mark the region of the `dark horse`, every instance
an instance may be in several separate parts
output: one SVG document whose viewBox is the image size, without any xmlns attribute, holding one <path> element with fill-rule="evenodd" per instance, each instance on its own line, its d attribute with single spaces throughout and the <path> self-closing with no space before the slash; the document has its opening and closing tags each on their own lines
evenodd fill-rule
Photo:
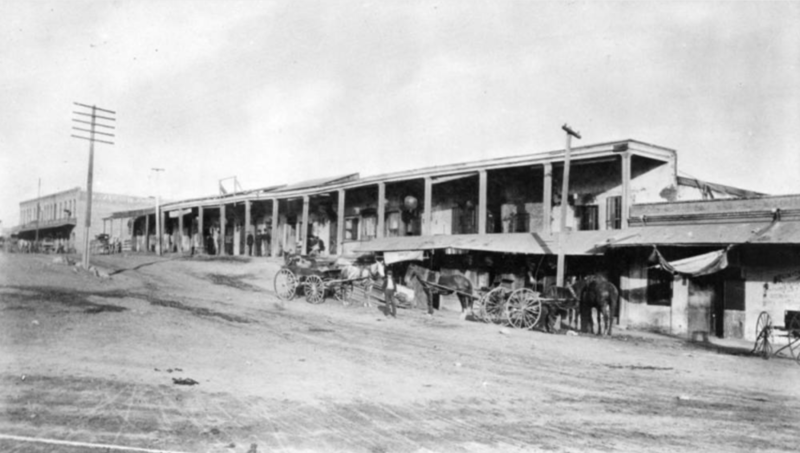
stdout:
<svg viewBox="0 0 800 453">
<path fill-rule="evenodd" d="M 467 310 L 472 310 L 473 302 L 473 298 L 469 295 L 473 294 L 473 289 L 471 281 L 462 274 L 457 274 L 445 275 L 435 272 L 414 264 L 410 264 L 406 273 L 406 281 L 410 282 L 411 278 L 415 277 L 421 282 L 426 294 L 429 315 L 433 313 L 433 294 L 446 295 L 456 293 L 461 305 L 463 315 L 466 315 Z"/>
<path fill-rule="evenodd" d="M 544 310 L 544 324 L 545 330 L 549 333 L 560 330 L 556 323 L 561 316 L 561 325 L 566 320 L 567 324 L 574 328 L 577 316 L 576 311 L 579 300 L 579 296 L 576 292 L 576 288 L 574 284 L 566 287 L 551 286 L 545 289 L 543 296 L 546 299 L 556 300 L 559 302 L 550 303 L 543 306 Z"/>
<path fill-rule="evenodd" d="M 578 296 L 580 301 L 581 329 L 584 332 L 592 332 L 594 323 L 592 309 L 597 309 L 598 325 L 597 335 L 612 335 L 613 318 L 619 299 L 619 292 L 616 286 L 601 275 L 592 275 L 584 278 L 573 285 L 573 289 Z"/>
</svg>

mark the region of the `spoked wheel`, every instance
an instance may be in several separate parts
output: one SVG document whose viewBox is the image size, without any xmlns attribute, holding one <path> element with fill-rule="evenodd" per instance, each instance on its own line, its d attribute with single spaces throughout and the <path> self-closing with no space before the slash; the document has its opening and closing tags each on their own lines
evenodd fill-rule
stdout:
<svg viewBox="0 0 800 453">
<path fill-rule="evenodd" d="M 275 292 L 280 299 L 288 301 L 295 297 L 298 284 L 298 279 L 292 271 L 288 269 L 280 269 L 276 275 L 275 274 L 274 283 Z"/>
<path fill-rule="evenodd" d="M 304 283 L 304 290 L 306 301 L 312 304 L 319 304 L 324 301 L 325 285 L 321 277 L 317 275 L 311 275 L 306 277 Z"/>
<path fill-rule="evenodd" d="M 752 353 L 760 356 L 765 359 L 769 359 L 771 356 L 773 351 L 772 346 L 772 323 L 770 315 L 766 312 L 762 312 L 758 318 L 756 326 L 756 340 Z"/>
<path fill-rule="evenodd" d="M 350 283 L 343 283 L 336 285 L 333 289 L 333 294 L 335 299 L 343 304 L 343 306 L 349 306 L 351 303 L 351 298 L 353 291 L 353 285 Z"/>
<path fill-rule="evenodd" d="M 508 299 L 506 313 L 507 319 L 510 325 L 516 328 L 532 329 L 538 322 L 542 314 L 542 304 L 536 292 L 527 288 L 520 288 L 511 293 Z"/>
<path fill-rule="evenodd" d="M 504 319 L 506 304 L 506 289 L 502 287 L 496 287 L 485 294 L 480 300 L 479 318 L 485 322 L 497 322 Z"/>
<path fill-rule="evenodd" d="M 790 320 L 789 325 L 785 326 L 787 330 L 787 337 L 789 350 L 799 366 L 800 364 L 800 317 L 794 315 Z"/>
</svg>

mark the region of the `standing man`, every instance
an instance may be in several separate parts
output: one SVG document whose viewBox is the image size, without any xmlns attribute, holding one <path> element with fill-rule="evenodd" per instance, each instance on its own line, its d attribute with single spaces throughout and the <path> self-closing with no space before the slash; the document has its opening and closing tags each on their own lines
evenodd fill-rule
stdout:
<svg viewBox="0 0 800 453">
<path fill-rule="evenodd" d="M 386 315 L 391 314 L 392 318 L 396 318 L 396 303 L 394 297 L 396 289 L 396 285 L 393 279 L 393 274 L 391 268 L 386 267 L 384 261 L 380 260 L 379 264 L 385 275 L 384 283 L 383 287 L 386 306 Z"/>
<path fill-rule="evenodd" d="M 253 254 L 253 248 L 254 238 L 252 233 L 248 232 L 246 240 L 247 245 L 248 249 L 248 256 L 252 256 Z"/>
</svg>

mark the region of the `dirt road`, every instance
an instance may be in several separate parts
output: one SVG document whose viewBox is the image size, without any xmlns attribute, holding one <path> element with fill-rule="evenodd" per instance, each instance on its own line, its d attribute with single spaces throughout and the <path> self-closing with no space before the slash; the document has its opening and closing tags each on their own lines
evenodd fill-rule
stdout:
<svg viewBox="0 0 800 453">
<path fill-rule="evenodd" d="M 300 299 L 283 304 L 272 294 L 272 278 L 279 265 L 262 260 L 198 260 L 129 256 L 98 257 L 96 263 L 112 276 L 103 279 L 53 262 L 53 256 L 0 255 L 0 452 L 125 451 L 122 447 L 167 451 L 204 452 L 307 452 L 708 451 L 797 451 L 800 440 L 800 367 L 788 360 L 768 361 L 650 335 L 621 331 L 611 339 L 521 331 L 460 320 L 457 312 L 440 310 L 432 319 L 419 310 L 401 310 L 397 319 L 386 319 L 380 307 L 344 307 L 333 301 L 311 306 Z"/>
</svg>

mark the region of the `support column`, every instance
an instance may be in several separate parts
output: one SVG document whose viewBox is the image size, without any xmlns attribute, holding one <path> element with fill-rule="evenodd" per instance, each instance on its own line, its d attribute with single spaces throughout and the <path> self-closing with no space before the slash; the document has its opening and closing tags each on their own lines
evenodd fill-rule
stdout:
<svg viewBox="0 0 800 453">
<path fill-rule="evenodd" d="M 337 217 L 337 254 L 340 256 L 344 255 L 344 246 L 345 202 L 345 193 L 344 189 L 338 189 L 337 194 L 338 198 Z"/>
<path fill-rule="evenodd" d="M 166 211 L 162 210 L 161 209 L 158 220 L 160 228 L 160 236 L 158 239 L 158 243 L 160 246 L 160 250 L 159 255 L 163 253 L 165 249 L 164 245 L 163 237 L 166 233 L 165 227 L 166 223 L 166 218 L 168 214 Z"/>
<path fill-rule="evenodd" d="M 552 232 L 552 208 L 553 202 L 552 179 L 552 169 L 553 171 L 552 163 L 549 162 L 544 164 L 543 201 L 543 219 L 541 232 L 545 235 L 550 235 Z"/>
<path fill-rule="evenodd" d="M 377 225 L 376 238 L 383 238 L 385 235 L 385 218 L 386 196 L 386 190 L 385 183 L 379 181 L 378 186 L 378 192 L 377 215 Z"/>
<path fill-rule="evenodd" d="M 135 217 L 132 217 L 127 220 L 130 222 L 130 229 L 128 237 L 129 237 L 130 241 L 130 251 L 132 252 L 136 250 L 135 237 Z"/>
<path fill-rule="evenodd" d="M 630 210 L 630 192 L 631 170 L 631 153 L 626 152 L 621 155 L 622 159 L 622 182 L 621 186 L 622 190 L 621 211 L 621 228 L 624 229 L 628 228 L 628 221 Z"/>
<path fill-rule="evenodd" d="M 204 215 L 204 207 L 199 205 L 198 210 L 198 245 L 195 252 L 200 254 L 205 253 L 205 248 L 204 223 L 203 219 Z"/>
<path fill-rule="evenodd" d="M 479 172 L 479 183 L 478 206 L 478 234 L 486 234 L 487 230 L 487 217 L 488 209 L 487 202 L 488 180 L 487 172 L 484 169 Z"/>
<path fill-rule="evenodd" d="M 220 208 L 220 232 L 219 245 L 218 256 L 226 256 L 226 218 L 225 205 L 221 203 Z"/>
<path fill-rule="evenodd" d="M 310 199 L 308 195 L 304 196 L 303 195 L 302 225 L 299 231 L 299 236 L 301 255 L 306 255 L 308 251 L 307 248 L 308 243 L 309 217 L 309 209 Z"/>
<path fill-rule="evenodd" d="M 149 225 L 149 215 L 147 214 L 146 213 L 144 217 L 145 221 L 145 234 L 143 243 L 144 243 L 145 252 L 148 253 L 150 252 L 150 245 L 149 232 L 150 234 Z"/>
<path fill-rule="evenodd" d="M 183 209 L 178 209 L 178 226 L 179 232 L 177 240 L 178 240 L 178 251 L 182 254 L 184 251 L 183 242 L 184 244 L 184 214 Z"/>
<path fill-rule="evenodd" d="M 422 219 L 422 235 L 424 236 L 431 235 L 432 229 L 432 190 L 433 186 L 431 177 L 425 177 L 424 182 L 424 209 Z"/>
<path fill-rule="evenodd" d="M 278 234 L 279 218 L 279 199 L 273 199 L 272 202 L 271 233 L 271 256 L 275 258 L 278 254 L 279 248 L 279 242 L 280 238 Z"/>
<path fill-rule="evenodd" d="M 245 239 L 244 250 L 243 255 L 248 255 L 255 246 L 255 239 L 254 235 L 252 231 L 251 210 L 251 200 L 245 200 L 245 224 L 244 233 Z M 253 235 L 253 246 L 248 246 L 247 242 L 248 235 Z"/>
</svg>

